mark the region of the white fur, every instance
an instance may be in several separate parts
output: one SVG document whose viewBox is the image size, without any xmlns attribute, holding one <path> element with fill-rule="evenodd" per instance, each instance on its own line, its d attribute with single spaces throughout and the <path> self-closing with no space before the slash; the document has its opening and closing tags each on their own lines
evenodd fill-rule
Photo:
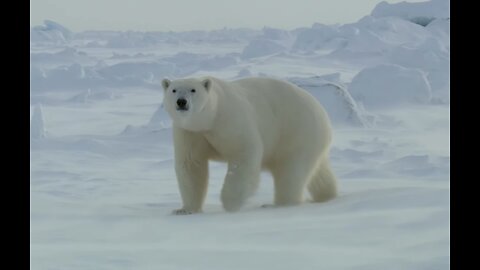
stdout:
<svg viewBox="0 0 480 270">
<path fill-rule="evenodd" d="M 303 194 L 306 186 L 315 201 L 321 202 L 334 198 L 336 194 L 336 181 L 328 162 L 328 155 L 331 138 L 331 128 L 327 114 L 320 104 L 306 91 L 290 83 L 278 80 L 265 78 L 249 78 L 228 82 L 211 77 L 200 79 L 163 80 L 162 84 L 165 90 L 164 105 L 173 122 L 176 173 L 183 202 L 183 207 L 173 212 L 177 214 L 186 214 L 201 212 L 208 184 L 208 159 L 228 162 L 228 168 L 221 194 L 222 206 L 228 211 L 238 211 L 247 198 L 255 192 L 259 183 L 261 169 L 267 169 L 273 174 L 275 187 L 275 205 L 294 205 L 304 202 Z M 188 111 L 178 111 L 176 102 L 178 98 L 185 98 L 189 106 Z M 195 93 L 190 92 L 195 88 Z"/>
</svg>

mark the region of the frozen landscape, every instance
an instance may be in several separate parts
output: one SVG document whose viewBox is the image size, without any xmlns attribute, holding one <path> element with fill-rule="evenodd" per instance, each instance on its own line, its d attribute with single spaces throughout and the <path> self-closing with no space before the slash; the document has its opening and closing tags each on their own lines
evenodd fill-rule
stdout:
<svg viewBox="0 0 480 270">
<path fill-rule="evenodd" d="M 449 0 L 432 0 L 427 2 L 390 4 L 383 2 L 357 22 L 349 24 L 325 25 L 320 23 L 291 30 L 269 28 L 257 29 L 221 29 L 213 31 L 166 32 L 71 31 L 59 22 L 48 21 L 30 30 L 30 81 L 31 129 L 30 133 L 31 269 L 67 270 L 74 269 L 116 270 L 127 269 L 278 269 L 441 270 L 450 268 L 450 27 Z M 259 191 L 240 212 L 232 214 L 223 211 L 219 197 L 227 165 L 220 163 L 210 163 L 210 184 L 203 214 L 176 216 L 169 214 L 181 205 L 173 164 L 173 145 L 171 135 L 171 122 L 162 107 L 161 79 L 210 75 L 227 80 L 251 76 L 265 76 L 288 80 L 309 91 L 327 109 L 334 127 L 334 137 L 331 151 L 331 164 L 339 182 L 339 197 L 329 202 L 284 208 L 261 208 L 273 200 L 273 185 L 271 175 L 264 173 Z"/>
</svg>

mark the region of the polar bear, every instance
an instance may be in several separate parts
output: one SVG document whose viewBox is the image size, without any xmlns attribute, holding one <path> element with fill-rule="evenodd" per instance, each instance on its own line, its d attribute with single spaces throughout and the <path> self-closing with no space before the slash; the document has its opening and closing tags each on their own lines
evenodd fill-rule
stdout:
<svg viewBox="0 0 480 270">
<path fill-rule="evenodd" d="M 214 77 L 204 77 L 173 80 L 163 79 L 162 84 L 164 91 L 163 106 L 173 121 L 173 134 L 176 175 L 184 207 L 172 212 L 179 215 L 202 212 L 202 206 L 206 195 L 208 182 L 208 160 L 224 161 L 228 163 L 228 169 L 221 192 L 222 205 L 226 211 L 233 212 L 239 210 L 243 204 L 257 189 L 260 179 L 260 174 L 263 169 L 270 171 L 274 179 L 274 206 L 298 205 L 304 201 L 304 191 L 306 186 L 314 202 L 323 202 L 334 198 L 337 193 L 336 180 L 329 164 L 329 149 L 332 135 L 330 122 L 326 112 L 316 99 L 306 91 L 288 82 L 267 78 L 246 78 L 228 82 Z"/>
</svg>

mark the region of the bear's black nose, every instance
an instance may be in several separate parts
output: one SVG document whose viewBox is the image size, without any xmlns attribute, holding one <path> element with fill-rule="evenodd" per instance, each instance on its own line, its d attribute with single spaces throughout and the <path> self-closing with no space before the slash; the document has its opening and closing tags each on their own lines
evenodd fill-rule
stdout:
<svg viewBox="0 0 480 270">
<path fill-rule="evenodd" d="M 179 108 L 184 108 L 186 106 L 187 102 L 187 100 L 182 98 L 181 98 L 177 100 L 177 104 Z"/>
</svg>

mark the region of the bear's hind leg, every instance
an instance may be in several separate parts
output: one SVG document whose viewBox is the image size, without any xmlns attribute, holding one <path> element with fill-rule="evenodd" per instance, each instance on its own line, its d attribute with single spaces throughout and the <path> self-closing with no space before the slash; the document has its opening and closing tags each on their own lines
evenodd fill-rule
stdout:
<svg viewBox="0 0 480 270">
<path fill-rule="evenodd" d="M 336 178 L 331 169 L 328 159 L 323 159 L 318 165 L 315 169 L 310 182 L 308 185 L 308 189 L 314 202 L 324 202 L 332 199 L 337 196 L 337 187 Z"/>
<path fill-rule="evenodd" d="M 304 202 L 304 194 L 307 183 L 314 168 L 314 164 L 302 160 L 298 158 L 278 165 L 271 170 L 274 180 L 275 193 L 274 198 L 274 202 L 275 206 L 280 206 L 297 205 Z"/>
</svg>

